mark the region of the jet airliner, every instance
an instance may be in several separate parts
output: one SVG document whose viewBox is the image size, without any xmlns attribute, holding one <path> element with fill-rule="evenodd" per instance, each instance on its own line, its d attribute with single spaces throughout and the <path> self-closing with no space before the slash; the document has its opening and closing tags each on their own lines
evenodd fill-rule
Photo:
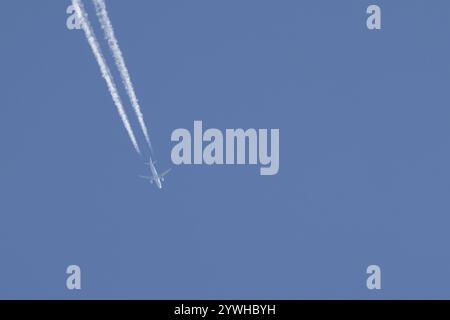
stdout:
<svg viewBox="0 0 450 320">
<path fill-rule="evenodd" d="M 156 185 L 159 189 L 162 189 L 162 183 L 164 180 L 164 176 L 168 174 L 169 173 L 171 169 L 165 170 L 162 174 L 158 174 L 158 173 L 155 166 L 156 165 L 156 161 L 152 161 L 151 156 L 149 161 L 144 164 L 149 165 L 152 176 L 144 176 L 140 175 L 141 178 L 149 180 L 152 185 L 154 181 Z"/>
</svg>

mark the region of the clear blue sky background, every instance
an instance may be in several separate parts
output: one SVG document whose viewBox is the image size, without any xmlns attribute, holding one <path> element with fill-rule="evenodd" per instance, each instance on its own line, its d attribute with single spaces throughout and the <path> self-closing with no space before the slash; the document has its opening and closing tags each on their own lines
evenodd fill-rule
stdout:
<svg viewBox="0 0 450 320">
<path fill-rule="evenodd" d="M 280 128 L 281 141 L 280 172 L 276 176 L 262 177 L 257 166 L 175 166 L 160 191 L 136 176 L 145 173 L 144 160 L 133 151 L 82 31 L 66 30 L 66 9 L 70 1 L 5 1 L 1 2 L 0 49 L 0 298 L 131 298 L 136 299 L 191 298 L 450 298 L 450 196 L 450 1 L 273 0 L 191 1 L 108 1 L 108 8 L 148 123 L 160 169 L 170 168 L 171 132 L 177 128 L 192 128 L 193 120 L 202 120 L 205 127 L 228 128 Z M 374 33 L 365 29 L 366 7 L 373 2 L 382 6 L 383 29 Z M 77 292 L 65 289 L 66 267 L 72 263 L 82 266 L 82 290 Z M 366 290 L 366 266 L 377 263 L 382 269 L 382 290 L 377 292 Z M 103 38 L 90 1 L 85 2 L 99 39 Z M 137 125 L 126 96 L 122 95 L 133 121 Z"/>
</svg>

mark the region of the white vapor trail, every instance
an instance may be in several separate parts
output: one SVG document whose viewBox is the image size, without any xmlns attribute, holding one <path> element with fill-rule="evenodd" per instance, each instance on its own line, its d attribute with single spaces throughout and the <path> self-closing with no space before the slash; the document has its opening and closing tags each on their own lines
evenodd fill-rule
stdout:
<svg viewBox="0 0 450 320">
<path fill-rule="evenodd" d="M 130 139 L 136 151 L 140 154 L 140 150 L 135 137 L 124 108 L 112 75 L 103 55 L 101 49 L 89 20 L 81 0 L 72 0 L 72 3 L 78 17 L 80 19 L 81 25 L 85 33 L 86 37 L 96 59 L 103 77 L 105 80 L 109 91 Z"/>
<path fill-rule="evenodd" d="M 106 5 L 104 0 L 93 0 L 96 10 L 96 12 L 108 43 L 121 77 L 122 81 L 139 122 L 141 129 L 150 148 L 152 151 L 152 147 L 148 132 L 141 109 L 140 105 L 135 92 L 127 66 L 126 66 L 124 58 L 117 39 L 115 35 L 113 27 L 107 11 Z"/>
</svg>

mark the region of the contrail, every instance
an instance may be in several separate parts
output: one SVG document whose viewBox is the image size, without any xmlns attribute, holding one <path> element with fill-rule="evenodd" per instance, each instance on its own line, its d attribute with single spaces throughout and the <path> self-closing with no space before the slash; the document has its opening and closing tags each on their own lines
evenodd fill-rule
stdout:
<svg viewBox="0 0 450 320">
<path fill-rule="evenodd" d="M 72 0 L 72 3 L 79 18 L 89 44 L 93 52 L 101 71 L 102 75 L 106 82 L 109 91 L 123 123 L 131 141 L 136 151 L 140 154 L 140 150 L 134 134 L 125 111 L 112 75 L 103 55 L 95 34 L 89 22 L 88 17 L 81 0 Z"/>
<path fill-rule="evenodd" d="M 140 106 L 131 79 L 130 75 L 116 37 L 114 31 L 112 24 L 107 11 L 105 1 L 103 0 L 93 0 L 99 20 L 112 53 L 117 67 L 120 73 L 121 78 L 140 125 L 142 131 L 149 146 L 151 151 L 153 151 L 148 132 Z"/>
</svg>

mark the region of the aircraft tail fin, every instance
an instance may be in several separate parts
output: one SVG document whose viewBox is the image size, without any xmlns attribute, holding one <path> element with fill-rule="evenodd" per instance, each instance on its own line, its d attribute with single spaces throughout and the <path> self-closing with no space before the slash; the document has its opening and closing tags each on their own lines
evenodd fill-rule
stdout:
<svg viewBox="0 0 450 320">
<path fill-rule="evenodd" d="M 155 160 L 156 161 L 148 162 L 144 162 L 144 164 L 149 165 L 153 165 L 151 164 L 156 165 L 157 161 Z"/>
</svg>

